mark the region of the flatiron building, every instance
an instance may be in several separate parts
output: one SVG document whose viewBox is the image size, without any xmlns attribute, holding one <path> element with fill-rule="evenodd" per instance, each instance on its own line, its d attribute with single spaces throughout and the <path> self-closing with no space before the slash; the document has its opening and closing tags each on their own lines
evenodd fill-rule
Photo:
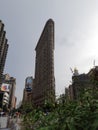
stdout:
<svg viewBox="0 0 98 130">
<path fill-rule="evenodd" d="M 55 102 L 55 85 L 54 68 L 54 21 L 51 19 L 49 19 L 46 23 L 46 24 L 39 39 L 39 40 L 35 49 L 36 53 L 35 74 L 34 84 L 33 91 L 33 103 L 37 106 L 42 106 L 46 101 L 49 102 Z"/>
</svg>

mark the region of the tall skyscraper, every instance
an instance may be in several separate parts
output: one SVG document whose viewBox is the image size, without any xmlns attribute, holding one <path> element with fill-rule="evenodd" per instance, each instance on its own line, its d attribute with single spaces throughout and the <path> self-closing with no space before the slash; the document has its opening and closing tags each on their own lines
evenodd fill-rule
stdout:
<svg viewBox="0 0 98 130">
<path fill-rule="evenodd" d="M 6 33 L 4 30 L 4 23 L 3 25 L 2 21 L 0 21 L 0 85 L 1 87 L 3 73 L 6 59 L 8 48 L 9 45 L 7 44 Z"/>
<path fill-rule="evenodd" d="M 35 49 L 36 53 L 36 57 L 35 72 L 34 86 L 33 91 L 33 101 L 35 105 L 40 106 L 44 104 L 46 102 L 44 101 L 53 102 L 55 101 L 55 86 L 54 69 L 54 21 L 51 19 L 49 19 L 46 24 L 41 35 L 37 45 Z"/>
</svg>

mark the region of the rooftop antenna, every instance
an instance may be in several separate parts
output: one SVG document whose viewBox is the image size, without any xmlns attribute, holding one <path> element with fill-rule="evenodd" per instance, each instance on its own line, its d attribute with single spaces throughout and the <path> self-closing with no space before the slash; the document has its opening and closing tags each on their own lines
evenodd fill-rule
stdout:
<svg viewBox="0 0 98 130">
<path fill-rule="evenodd" d="M 74 73 L 71 67 L 70 68 L 70 69 L 73 75 L 73 73 Z"/>
<path fill-rule="evenodd" d="M 93 62 L 93 66 L 95 67 L 95 59 Z"/>
</svg>

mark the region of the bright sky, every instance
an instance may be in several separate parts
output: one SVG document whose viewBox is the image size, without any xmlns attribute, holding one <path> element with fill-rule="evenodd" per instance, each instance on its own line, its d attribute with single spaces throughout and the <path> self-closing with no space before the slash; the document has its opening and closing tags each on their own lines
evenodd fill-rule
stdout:
<svg viewBox="0 0 98 130">
<path fill-rule="evenodd" d="M 42 32 L 44 26 L 46 22 L 49 18 L 53 19 L 55 23 L 55 68 L 56 90 L 56 95 L 64 93 L 64 89 L 69 85 L 71 80 L 72 74 L 70 70 L 70 66 L 73 70 L 76 66 L 80 73 L 87 73 L 93 66 L 93 62 L 95 59 L 95 64 L 98 65 L 98 0 L 0 0 L 0 18 L 5 25 L 5 29 L 7 33 L 6 37 L 8 38 L 9 49 L 8 52 L 5 69 L 4 73 L 8 73 L 12 76 L 16 78 L 16 95 L 19 102 L 22 98 L 23 94 L 23 89 L 25 85 L 25 78 L 28 76 L 34 76 L 35 68 L 35 48 Z"/>
</svg>

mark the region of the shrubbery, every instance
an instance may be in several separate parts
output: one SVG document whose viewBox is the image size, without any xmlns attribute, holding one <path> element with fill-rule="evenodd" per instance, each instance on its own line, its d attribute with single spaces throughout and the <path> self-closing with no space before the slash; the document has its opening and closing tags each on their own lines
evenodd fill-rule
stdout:
<svg viewBox="0 0 98 130">
<path fill-rule="evenodd" d="M 36 109 L 32 108 L 31 112 L 27 112 L 25 113 L 23 118 L 23 122 L 26 128 L 26 130 L 98 130 L 98 102 L 97 98 L 98 92 L 95 90 L 87 89 L 89 90 L 85 90 L 79 99 L 80 100 L 71 101 L 67 101 L 66 103 L 66 100 L 58 104 L 53 104 L 51 105 L 50 103 L 51 108 L 49 112 L 48 111 L 44 112 L 43 109 Z M 28 109 L 27 107 L 26 109 Z M 47 110 L 47 107 L 46 108 Z"/>
</svg>

